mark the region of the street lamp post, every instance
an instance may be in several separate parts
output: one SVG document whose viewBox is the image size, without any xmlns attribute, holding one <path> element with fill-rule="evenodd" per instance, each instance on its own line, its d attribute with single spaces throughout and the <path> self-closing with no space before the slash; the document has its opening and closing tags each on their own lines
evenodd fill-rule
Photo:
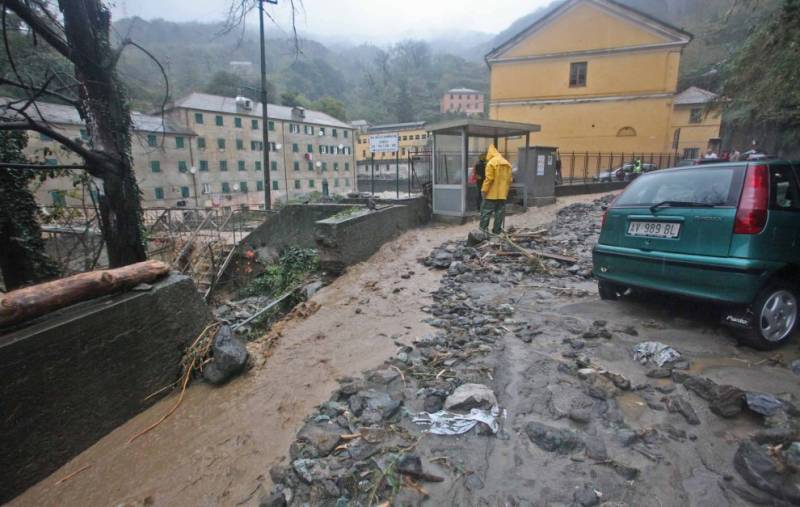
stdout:
<svg viewBox="0 0 800 507">
<path fill-rule="evenodd" d="M 269 172 L 269 143 L 268 124 L 266 70 L 266 57 L 264 19 L 264 0 L 259 0 L 260 45 L 261 85 L 262 123 L 263 181 L 264 179 L 264 203 L 266 211 L 271 208 L 271 190 Z M 266 0 L 269 3 L 277 3 L 277 0 Z"/>
</svg>

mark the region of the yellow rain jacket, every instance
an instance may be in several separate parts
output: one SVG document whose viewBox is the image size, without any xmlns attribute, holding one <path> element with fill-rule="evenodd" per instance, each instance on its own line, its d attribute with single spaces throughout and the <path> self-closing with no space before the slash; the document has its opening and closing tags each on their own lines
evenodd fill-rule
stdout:
<svg viewBox="0 0 800 507">
<path fill-rule="evenodd" d="M 508 195 L 512 180 L 512 169 L 511 165 L 497 150 L 494 145 L 490 145 L 487 151 L 486 160 L 485 178 L 481 190 L 485 195 L 485 199 L 490 200 L 506 200 Z"/>
</svg>

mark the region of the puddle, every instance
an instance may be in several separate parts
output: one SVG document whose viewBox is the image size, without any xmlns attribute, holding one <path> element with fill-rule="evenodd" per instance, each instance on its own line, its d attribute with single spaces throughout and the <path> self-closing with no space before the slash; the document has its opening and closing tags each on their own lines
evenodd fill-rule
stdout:
<svg viewBox="0 0 800 507">
<path fill-rule="evenodd" d="M 709 370 L 734 367 L 741 368 L 751 368 L 753 365 L 752 361 L 740 358 L 722 357 L 710 357 L 708 358 L 693 358 L 690 362 L 690 366 L 688 373 L 695 375 L 699 375 Z"/>
<path fill-rule="evenodd" d="M 626 420 L 639 420 L 642 416 L 647 408 L 645 400 L 638 395 L 630 392 L 626 392 L 616 398 L 616 401 Z"/>
</svg>

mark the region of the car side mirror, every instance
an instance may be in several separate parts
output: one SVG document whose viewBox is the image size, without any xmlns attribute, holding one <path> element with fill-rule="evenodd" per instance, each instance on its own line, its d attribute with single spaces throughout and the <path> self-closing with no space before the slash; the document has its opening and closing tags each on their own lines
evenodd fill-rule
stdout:
<svg viewBox="0 0 800 507">
<path fill-rule="evenodd" d="M 601 206 L 601 210 L 603 211 L 607 211 L 609 207 L 607 204 L 602 204 Z"/>
</svg>

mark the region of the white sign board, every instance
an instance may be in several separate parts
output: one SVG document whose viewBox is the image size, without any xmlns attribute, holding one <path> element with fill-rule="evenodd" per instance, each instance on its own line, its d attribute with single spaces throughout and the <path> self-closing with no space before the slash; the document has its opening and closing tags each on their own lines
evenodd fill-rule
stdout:
<svg viewBox="0 0 800 507">
<path fill-rule="evenodd" d="M 399 136 L 395 134 L 382 134 L 378 135 L 373 135 L 369 136 L 370 151 L 371 153 L 390 152 L 395 152 L 399 151 Z"/>
<path fill-rule="evenodd" d="M 545 156 L 543 155 L 538 155 L 537 160 L 537 176 L 543 176 L 545 172 Z"/>
</svg>

